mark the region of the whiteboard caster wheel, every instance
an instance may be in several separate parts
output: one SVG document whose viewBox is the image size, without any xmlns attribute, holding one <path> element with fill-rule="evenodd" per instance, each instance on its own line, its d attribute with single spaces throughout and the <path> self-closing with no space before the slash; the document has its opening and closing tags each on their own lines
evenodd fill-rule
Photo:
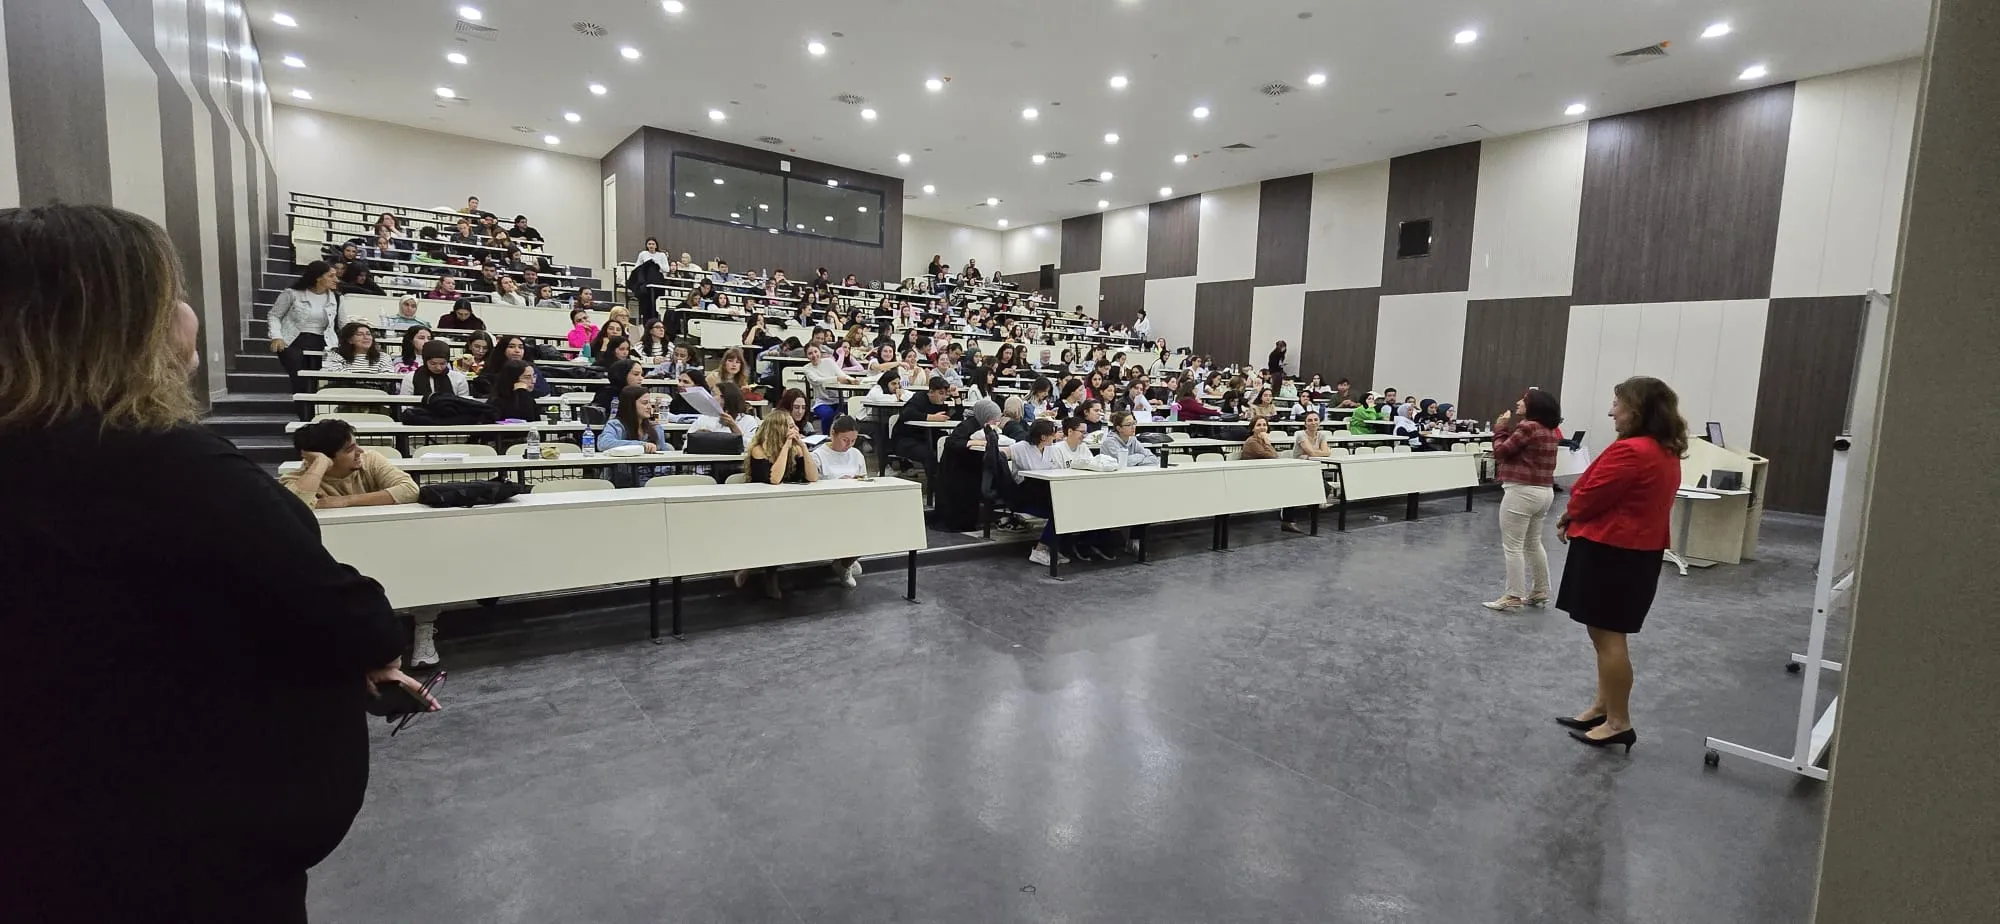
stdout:
<svg viewBox="0 0 2000 924">
<path fill-rule="evenodd" d="M 1705 765 L 1710 768 L 1719 766 L 1720 755 L 1718 751 L 1711 749 L 1705 752 L 1703 760 Z"/>
</svg>

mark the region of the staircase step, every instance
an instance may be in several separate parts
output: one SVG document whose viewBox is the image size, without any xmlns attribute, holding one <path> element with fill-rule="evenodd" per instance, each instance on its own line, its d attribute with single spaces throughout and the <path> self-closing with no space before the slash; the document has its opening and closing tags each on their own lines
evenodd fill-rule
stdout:
<svg viewBox="0 0 2000 924">
<path fill-rule="evenodd" d="M 226 387 L 233 393 L 272 394 L 290 394 L 291 390 L 288 378 L 282 373 L 248 372 L 231 372 L 226 375 Z"/>
<path fill-rule="evenodd" d="M 293 447 L 288 436 L 274 437 L 227 437 L 236 447 L 242 453 L 252 461 L 262 465 L 274 466 L 297 458 L 298 453 Z"/>
<path fill-rule="evenodd" d="M 295 409 L 287 394 L 249 394 L 231 393 L 215 398 L 211 406 L 212 413 L 217 416 L 240 417 L 254 416 L 293 419 Z"/>
<path fill-rule="evenodd" d="M 262 349 L 248 349 L 236 355 L 235 371 L 250 373 L 283 373 L 283 368 L 278 356 L 268 352 L 268 341 L 256 344 Z"/>
<path fill-rule="evenodd" d="M 284 436 L 286 424 L 296 420 L 296 415 L 287 414 L 225 414 L 211 415 L 202 421 L 203 427 L 216 434 L 234 440 L 241 438 L 274 438 Z"/>
</svg>

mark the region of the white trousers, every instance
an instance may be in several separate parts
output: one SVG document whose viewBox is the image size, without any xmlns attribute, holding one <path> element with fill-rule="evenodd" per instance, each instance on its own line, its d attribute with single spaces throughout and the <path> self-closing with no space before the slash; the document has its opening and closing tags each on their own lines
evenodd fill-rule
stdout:
<svg viewBox="0 0 2000 924">
<path fill-rule="evenodd" d="M 1549 565 L 1543 537 L 1546 517 L 1552 506 L 1553 492 L 1551 487 L 1504 483 L 1499 517 L 1506 568 L 1506 595 L 1525 600 L 1531 595 L 1547 595 L 1550 591 Z"/>
</svg>

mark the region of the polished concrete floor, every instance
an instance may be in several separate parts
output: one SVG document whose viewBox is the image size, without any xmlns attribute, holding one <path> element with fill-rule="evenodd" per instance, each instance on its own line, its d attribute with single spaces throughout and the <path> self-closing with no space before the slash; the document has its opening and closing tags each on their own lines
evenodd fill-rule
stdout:
<svg viewBox="0 0 2000 924">
<path fill-rule="evenodd" d="M 447 639 L 446 710 L 376 744 L 369 800 L 343 846 L 311 875 L 314 920 L 477 922 L 1786 922 L 1808 917 L 1824 800 L 1821 786 L 1739 761 L 1703 768 L 1704 734 L 1775 748 L 1788 741 L 1799 681 L 1781 667 L 1804 638 L 1819 522 L 1770 517 L 1761 562 L 1665 578 L 1650 624 L 1635 640 L 1637 748 L 1628 756 L 1580 747 L 1549 720 L 1588 701 L 1592 674 L 1584 631 L 1558 612 L 1497 615 L 1475 605 L 1501 590 L 1495 497 L 1470 514 L 1451 501 L 1428 503 L 1421 521 L 1368 522 L 1314 539 L 1279 535 L 1272 517 L 1237 523 L 1235 552 L 1209 553 L 1204 529 L 1162 546 L 1153 565 L 1084 566 L 1057 583 L 1013 554 L 935 566 L 922 573 L 919 605 L 904 602 L 900 572 L 868 576 L 851 592 L 803 575 L 784 603 L 708 597 L 690 608 L 763 621 L 704 631 L 659 648 L 636 640 L 628 611 L 608 638 L 542 625 L 541 651 Z"/>
</svg>

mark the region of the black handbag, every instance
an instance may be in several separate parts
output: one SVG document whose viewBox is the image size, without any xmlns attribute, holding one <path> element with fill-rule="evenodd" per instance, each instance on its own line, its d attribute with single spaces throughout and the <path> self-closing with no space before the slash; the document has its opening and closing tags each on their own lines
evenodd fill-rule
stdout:
<svg viewBox="0 0 2000 924">
<path fill-rule="evenodd" d="M 419 502 L 432 508 L 471 507 L 505 502 L 518 495 L 527 493 L 531 490 L 529 486 L 499 478 L 486 481 L 472 482 L 457 482 L 426 484 L 420 487 Z"/>
</svg>

